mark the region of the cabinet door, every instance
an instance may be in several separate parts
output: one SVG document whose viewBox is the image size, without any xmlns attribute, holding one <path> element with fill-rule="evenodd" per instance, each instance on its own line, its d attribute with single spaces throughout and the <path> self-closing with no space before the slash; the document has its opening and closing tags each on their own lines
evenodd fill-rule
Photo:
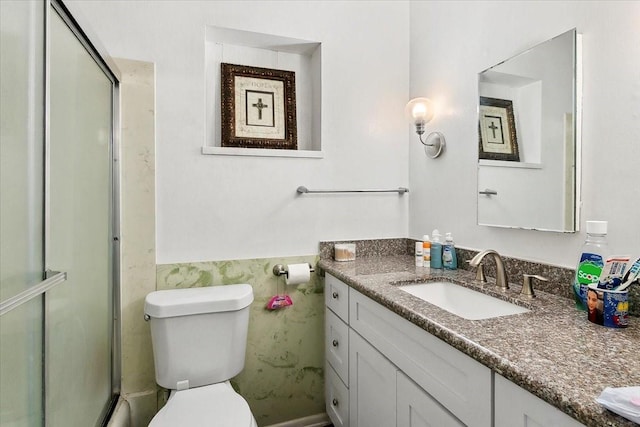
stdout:
<svg viewBox="0 0 640 427">
<path fill-rule="evenodd" d="M 398 370 L 397 377 L 397 403 L 396 407 L 397 415 L 397 427 L 464 427 L 464 424 L 457 419 L 430 396 L 428 393 L 418 386 L 405 375 Z"/>
<path fill-rule="evenodd" d="M 495 373 L 495 427 L 579 427 L 583 425 L 558 409 L 499 375 Z"/>
<path fill-rule="evenodd" d="M 349 397 L 350 405 L 349 415 L 351 427 L 369 427 L 378 426 L 391 427 L 396 425 L 396 367 L 390 362 L 354 331 L 350 329 L 349 334 L 349 375 L 350 393 Z"/>
</svg>

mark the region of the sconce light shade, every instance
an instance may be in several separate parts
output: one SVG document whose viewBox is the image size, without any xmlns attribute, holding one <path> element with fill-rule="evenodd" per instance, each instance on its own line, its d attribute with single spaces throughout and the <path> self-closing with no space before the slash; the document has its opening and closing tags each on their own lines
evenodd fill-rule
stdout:
<svg viewBox="0 0 640 427">
<path fill-rule="evenodd" d="M 434 115 L 434 106 L 432 102 L 427 98 L 414 98 L 408 102 L 405 108 L 405 113 L 407 116 L 416 126 L 421 125 L 422 131 L 424 131 L 424 124 L 428 123 L 432 119 Z"/>
<path fill-rule="evenodd" d="M 444 149 L 446 142 L 443 134 L 439 132 L 433 132 L 427 136 L 426 141 L 422 139 L 425 131 L 425 124 L 429 122 L 434 116 L 435 110 L 434 104 L 427 98 L 414 98 L 408 102 L 405 108 L 405 114 L 415 126 L 416 133 L 419 135 L 420 142 L 425 146 L 425 153 L 430 157 L 435 159 L 441 155 Z"/>
</svg>

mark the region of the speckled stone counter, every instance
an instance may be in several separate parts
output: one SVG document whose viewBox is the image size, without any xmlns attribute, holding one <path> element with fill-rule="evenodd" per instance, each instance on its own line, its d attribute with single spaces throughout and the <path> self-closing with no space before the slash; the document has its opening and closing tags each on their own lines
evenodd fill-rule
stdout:
<svg viewBox="0 0 640 427">
<path fill-rule="evenodd" d="M 585 313 L 575 309 L 570 299 L 536 290 L 537 299 L 520 299 L 521 284 L 510 283 L 510 289 L 504 293 L 499 291 L 490 277 L 487 284 L 482 285 L 475 282 L 473 273 L 463 270 L 431 270 L 414 266 L 414 257 L 407 255 L 365 256 L 349 262 L 338 262 L 325 258 L 319 262 L 319 267 L 394 312 L 478 361 L 588 426 L 635 426 L 636 424 L 606 410 L 594 401 L 605 387 L 640 386 L 640 318 L 631 316 L 630 327 L 623 329 L 610 329 L 588 322 Z M 396 286 L 409 282 L 430 280 L 435 278 L 443 279 L 474 288 L 482 288 L 484 292 L 529 308 L 528 313 L 482 320 L 466 320 L 428 303 L 401 290 Z"/>
</svg>

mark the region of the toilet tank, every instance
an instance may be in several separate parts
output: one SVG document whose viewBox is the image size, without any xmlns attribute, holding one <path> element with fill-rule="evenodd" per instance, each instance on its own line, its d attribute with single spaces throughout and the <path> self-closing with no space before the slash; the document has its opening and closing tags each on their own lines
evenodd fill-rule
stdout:
<svg viewBox="0 0 640 427">
<path fill-rule="evenodd" d="M 157 291 L 147 295 L 144 308 L 145 316 L 150 322 L 156 377 L 156 382 L 164 388 L 177 390 L 196 387 L 226 381 L 241 372 L 244 366 L 250 305 L 253 300 L 252 287 L 247 284 L 216 286 Z"/>
</svg>

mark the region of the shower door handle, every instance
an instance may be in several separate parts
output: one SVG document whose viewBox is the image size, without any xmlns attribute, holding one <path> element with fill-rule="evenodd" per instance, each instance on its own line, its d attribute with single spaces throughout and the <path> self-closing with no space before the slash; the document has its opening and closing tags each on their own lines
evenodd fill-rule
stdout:
<svg viewBox="0 0 640 427">
<path fill-rule="evenodd" d="M 48 270 L 44 274 L 45 279 L 37 285 L 33 286 L 22 292 L 0 303 L 0 316 L 1 316 L 10 311 L 48 291 L 62 282 L 66 281 L 67 277 L 67 272 L 59 272 Z"/>
</svg>

